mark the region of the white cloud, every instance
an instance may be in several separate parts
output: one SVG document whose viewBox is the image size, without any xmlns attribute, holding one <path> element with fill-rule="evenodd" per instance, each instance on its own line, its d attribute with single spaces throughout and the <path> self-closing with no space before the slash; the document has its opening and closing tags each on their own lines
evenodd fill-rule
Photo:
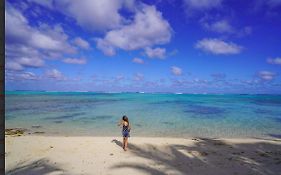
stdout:
<svg viewBox="0 0 281 175">
<path fill-rule="evenodd" d="M 147 47 L 146 49 L 145 47 L 145 52 L 148 57 L 153 58 L 157 58 L 164 59 L 166 55 L 166 49 L 164 48 L 157 48 L 153 49 L 149 47 Z"/>
<path fill-rule="evenodd" d="M 123 25 L 123 26 L 117 29 L 107 32 L 103 39 L 97 39 L 97 47 L 102 50 L 105 54 L 110 55 L 115 55 L 115 49 L 117 48 L 125 50 L 135 50 L 143 48 L 150 47 L 157 44 L 164 44 L 169 42 L 171 38 L 171 28 L 169 24 L 162 16 L 161 12 L 157 11 L 155 7 L 151 6 L 143 5 L 141 9 L 136 12 L 133 22 L 127 25 Z"/>
<path fill-rule="evenodd" d="M 23 79 L 28 80 L 38 80 L 38 75 L 37 77 L 34 73 L 30 72 L 25 72 L 21 74 L 20 73 L 20 77 Z"/>
<path fill-rule="evenodd" d="M 162 13 L 156 10 L 155 6 L 146 5 L 142 3 L 138 3 L 133 0 L 105 0 L 101 1 L 97 0 L 85 0 L 82 2 L 68 0 L 58 1 L 53 0 L 52 3 L 41 3 L 36 0 L 33 1 L 48 8 L 52 5 L 52 9 L 54 9 L 61 12 L 67 16 L 74 18 L 79 25 L 92 31 L 108 31 L 103 38 L 95 38 L 97 44 L 97 48 L 103 51 L 105 55 L 112 56 L 116 54 L 116 49 L 131 50 L 135 50 L 147 47 L 151 47 L 157 44 L 164 44 L 170 41 L 172 29 L 167 21 L 162 17 Z M 120 10 L 130 11 L 134 15 L 133 20 L 131 15 L 125 17 L 121 15 Z M 76 40 L 76 44 L 85 48 L 88 46 L 83 42 Z"/>
<path fill-rule="evenodd" d="M 33 2 L 45 7 L 46 7 L 50 9 L 54 8 L 53 7 L 53 0 L 42 0 L 44 1 L 40 0 L 28 0 L 29 2 Z"/>
<path fill-rule="evenodd" d="M 194 16 L 196 14 L 203 14 L 202 12 L 206 13 L 210 10 L 221 7 L 222 5 L 222 1 L 224 0 L 184 0 L 184 2 L 185 12 L 188 17 Z"/>
<path fill-rule="evenodd" d="M 44 60 L 41 58 L 39 52 L 29 47 L 24 46 L 12 45 L 9 45 L 5 46 L 5 59 L 6 63 L 5 65 L 5 69 L 10 70 L 23 70 L 27 67 L 36 68 L 43 67 L 45 64 Z"/>
<path fill-rule="evenodd" d="M 76 21 L 78 25 L 82 26 L 82 27 L 91 31 L 102 31 L 114 28 L 119 27 L 122 21 L 122 17 L 118 12 L 121 8 L 123 4 L 121 0 L 89 0 L 77 1 L 65 0 L 63 1 L 56 1 L 56 9 L 68 16 L 74 18 Z"/>
<path fill-rule="evenodd" d="M 277 57 L 279 58 L 268 58 L 267 61 L 270 65 L 271 64 L 281 65 L 281 58 Z"/>
<path fill-rule="evenodd" d="M 199 10 L 203 10 L 219 7 L 221 5 L 222 1 L 223 0 L 184 0 L 184 2 L 188 9 Z"/>
<path fill-rule="evenodd" d="M 89 49 L 90 46 L 88 42 L 85 40 L 79 37 L 77 37 L 74 39 L 74 43 L 81 48 L 85 49 Z"/>
<path fill-rule="evenodd" d="M 13 44 L 5 43 L 5 57 L 10 59 L 11 58 L 16 58 L 24 56 L 27 57 L 40 57 L 40 52 L 36 49 L 32 48 L 32 47 L 19 44 Z"/>
<path fill-rule="evenodd" d="M 136 81 L 140 81 L 144 80 L 144 75 L 140 73 L 138 73 L 134 75 L 134 80 Z"/>
<path fill-rule="evenodd" d="M 122 75 L 118 75 L 114 78 L 114 82 L 118 82 L 116 83 L 120 82 L 120 81 L 125 79 L 126 78 Z"/>
<path fill-rule="evenodd" d="M 209 83 L 211 83 L 207 80 L 196 78 L 192 80 L 192 83 L 201 84 L 201 85 L 205 85 Z"/>
<path fill-rule="evenodd" d="M 250 35 L 252 32 L 252 27 L 248 26 L 241 27 L 232 25 L 232 24 L 231 20 L 226 18 L 222 18 L 219 16 L 214 16 L 206 14 L 199 20 L 199 22 L 204 29 L 221 34 L 228 34 L 235 35 L 239 37 L 244 37 L 242 36 Z"/>
<path fill-rule="evenodd" d="M 143 59 L 137 58 L 133 58 L 132 62 L 139 64 L 144 64 L 144 63 Z"/>
<path fill-rule="evenodd" d="M 203 27 L 211 31 L 219 33 L 232 33 L 234 32 L 234 28 L 231 26 L 227 20 L 220 20 L 215 22 L 208 24 L 210 23 L 205 22 L 203 23 Z"/>
<path fill-rule="evenodd" d="M 53 39 L 39 32 L 36 32 L 32 34 L 30 38 L 31 39 L 30 42 L 31 45 L 37 48 L 43 49 L 56 50 L 60 48 L 61 47 L 60 44 L 61 44 L 60 42 Z"/>
<path fill-rule="evenodd" d="M 8 61 L 10 62 L 6 62 L 5 65 L 5 69 L 8 70 L 19 71 L 24 69 L 24 67 L 20 64 L 16 62 Z"/>
<path fill-rule="evenodd" d="M 44 61 L 42 59 L 34 57 L 22 57 L 17 59 L 17 63 L 18 63 L 24 66 L 29 67 L 40 67 L 44 66 Z"/>
<path fill-rule="evenodd" d="M 258 73 L 258 77 L 262 79 L 262 80 L 269 81 L 273 80 L 275 78 L 276 74 L 276 73 L 268 71 L 261 71 L 259 72 Z"/>
<path fill-rule="evenodd" d="M 222 40 L 214 38 L 206 38 L 199 41 L 195 44 L 195 48 L 203 50 L 203 51 L 215 54 L 237 54 L 241 52 L 242 51 L 242 47 L 238 45 L 231 42 L 226 42 Z"/>
<path fill-rule="evenodd" d="M 55 55 L 58 57 L 65 53 L 71 54 L 76 52 L 76 49 L 68 43 L 68 35 L 65 34 L 63 28 L 59 25 L 50 26 L 46 24 L 42 23 L 37 27 L 30 26 L 28 20 L 23 16 L 21 12 L 12 7 L 12 5 L 8 4 L 5 10 L 5 49 L 6 69 L 15 70 L 23 70 L 27 67 L 31 67 L 36 68 L 44 66 L 44 58 L 50 58 L 50 56 Z"/>
<path fill-rule="evenodd" d="M 251 86 L 260 84 L 262 82 L 258 79 L 253 79 L 251 80 L 241 80 L 241 82 L 242 84 L 251 85 Z"/>
<path fill-rule="evenodd" d="M 175 75 L 177 76 L 182 75 L 182 69 L 178 67 L 174 66 L 171 67 L 171 72 Z"/>
<path fill-rule="evenodd" d="M 38 49 L 43 49 L 52 51 L 72 53 L 76 50 L 69 45 L 66 41 L 68 37 L 63 31 L 61 27 L 57 26 L 53 27 L 49 27 L 48 25 L 44 24 L 37 28 L 29 26 L 27 19 L 18 11 L 11 7 L 5 8 L 5 32 L 6 30 L 5 36 L 8 43 L 13 43 L 22 44 Z"/>
<path fill-rule="evenodd" d="M 84 58 L 79 58 L 81 59 L 77 58 L 66 58 L 62 60 L 64 61 L 63 62 L 70 64 L 86 64 L 87 62 L 88 61 Z"/>
<path fill-rule="evenodd" d="M 96 39 L 97 44 L 97 48 L 101 50 L 104 54 L 108 56 L 112 56 L 116 54 L 115 48 L 107 41 L 102 39 Z"/>
<path fill-rule="evenodd" d="M 30 32 L 27 24 L 28 22 L 24 16 L 14 8 L 7 6 L 9 7 L 5 8 L 5 34 L 6 40 L 11 41 L 17 40 L 16 41 L 21 43 L 26 41 L 28 39 Z"/>
<path fill-rule="evenodd" d="M 57 80 L 65 80 L 65 76 L 59 71 L 56 69 L 50 69 L 52 70 L 47 70 L 45 73 L 45 75 L 49 78 Z"/>
<path fill-rule="evenodd" d="M 74 19 L 78 25 L 90 31 L 105 31 L 119 27 L 122 23 L 127 22 L 124 18 L 120 13 L 121 10 L 134 11 L 135 9 L 135 0 L 88 0 L 79 1 L 71 0 L 44 0 L 44 2 L 37 0 L 29 0 L 47 8 L 59 11 L 60 12 L 69 17 Z"/>
<path fill-rule="evenodd" d="M 19 71 L 21 72 L 15 71 L 5 71 L 5 79 L 7 80 L 14 81 L 29 80 L 38 80 L 41 78 L 35 74 L 31 72 L 25 72 Z"/>
</svg>

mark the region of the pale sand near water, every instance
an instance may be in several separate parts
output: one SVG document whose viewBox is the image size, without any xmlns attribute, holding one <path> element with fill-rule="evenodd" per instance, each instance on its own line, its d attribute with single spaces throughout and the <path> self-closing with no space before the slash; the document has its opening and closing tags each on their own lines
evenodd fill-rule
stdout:
<svg viewBox="0 0 281 175">
<path fill-rule="evenodd" d="M 124 175 L 124 173 L 132 175 L 153 174 L 160 175 L 169 174 L 180 175 L 184 174 L 197 175 L 218 175 L 222 174 L 233 175 L 244 174 L 248 175 L 261 174 L 272 174 L 276 175 L 281 174 L 281 140 L 245 139 L 202 139 L 158 138 L 149 138 L 133 137 L 129 139 L 129 150 L 125 153 L 122 148 L 122 138 L 106 137 L 73 137 L 41 136 L 29 135 L 17 137 L 7 136 L 5 139 L 5 168 L 6 174 L 26 174 L 30 175 L 35 174 L 81 174 Z"/>
</svg>

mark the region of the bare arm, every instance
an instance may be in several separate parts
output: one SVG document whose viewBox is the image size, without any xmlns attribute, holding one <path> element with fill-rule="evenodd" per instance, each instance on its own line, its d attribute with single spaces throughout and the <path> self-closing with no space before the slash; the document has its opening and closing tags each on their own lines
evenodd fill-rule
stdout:
<svg viewBox="0 0 281 175">
<path fill-rule="evenodd" d="M 118 124 L 118 126 L 122 125 L 123 124 L 123 120 L 120 120 Z"/>
</svg>

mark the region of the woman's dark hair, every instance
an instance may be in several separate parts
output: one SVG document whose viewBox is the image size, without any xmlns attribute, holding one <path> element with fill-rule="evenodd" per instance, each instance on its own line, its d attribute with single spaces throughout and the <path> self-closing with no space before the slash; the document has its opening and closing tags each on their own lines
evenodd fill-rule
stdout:
<svg viewBox="0 0 281 175">
<path fill-rule="evenodd" d="M 127 122 L 128 124 L 129 127 L 129 120 L 127 116 L 125 114 L 122 118 L 122 120 Z"/>
</svg>

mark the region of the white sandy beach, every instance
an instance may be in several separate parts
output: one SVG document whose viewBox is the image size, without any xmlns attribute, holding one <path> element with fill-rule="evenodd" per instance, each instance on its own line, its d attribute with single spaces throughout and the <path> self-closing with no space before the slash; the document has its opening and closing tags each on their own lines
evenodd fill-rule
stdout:
<svg viewBox="0 0 281 175">
<path fill-rule="evenodd" d="M 237 174 L 270 174 L 274 175 L 281 174 L 281 140 L 245 139 L 196 139 L 192 138 L 188 139 L 168 138 L 149 138 L 133 137 L 129 139 L 129 150 L 125 152 L 122 148 L 122 138 L 104 137 L 67 137 L 51 136 L 25 135 L 20 137 L 10 136 L 6 136 L 5 141 L 5 170 L 6 174 L 26 174 L 30 175 L 35 174 L 80 174 L 123 175 L 124 173 L 133 175 L 152 174 L 173 174 L 177 175 L 186 174 L 196 175 L 203 174 L 209 175 L 230 174 L 236 175 Z"/>
</svg>

